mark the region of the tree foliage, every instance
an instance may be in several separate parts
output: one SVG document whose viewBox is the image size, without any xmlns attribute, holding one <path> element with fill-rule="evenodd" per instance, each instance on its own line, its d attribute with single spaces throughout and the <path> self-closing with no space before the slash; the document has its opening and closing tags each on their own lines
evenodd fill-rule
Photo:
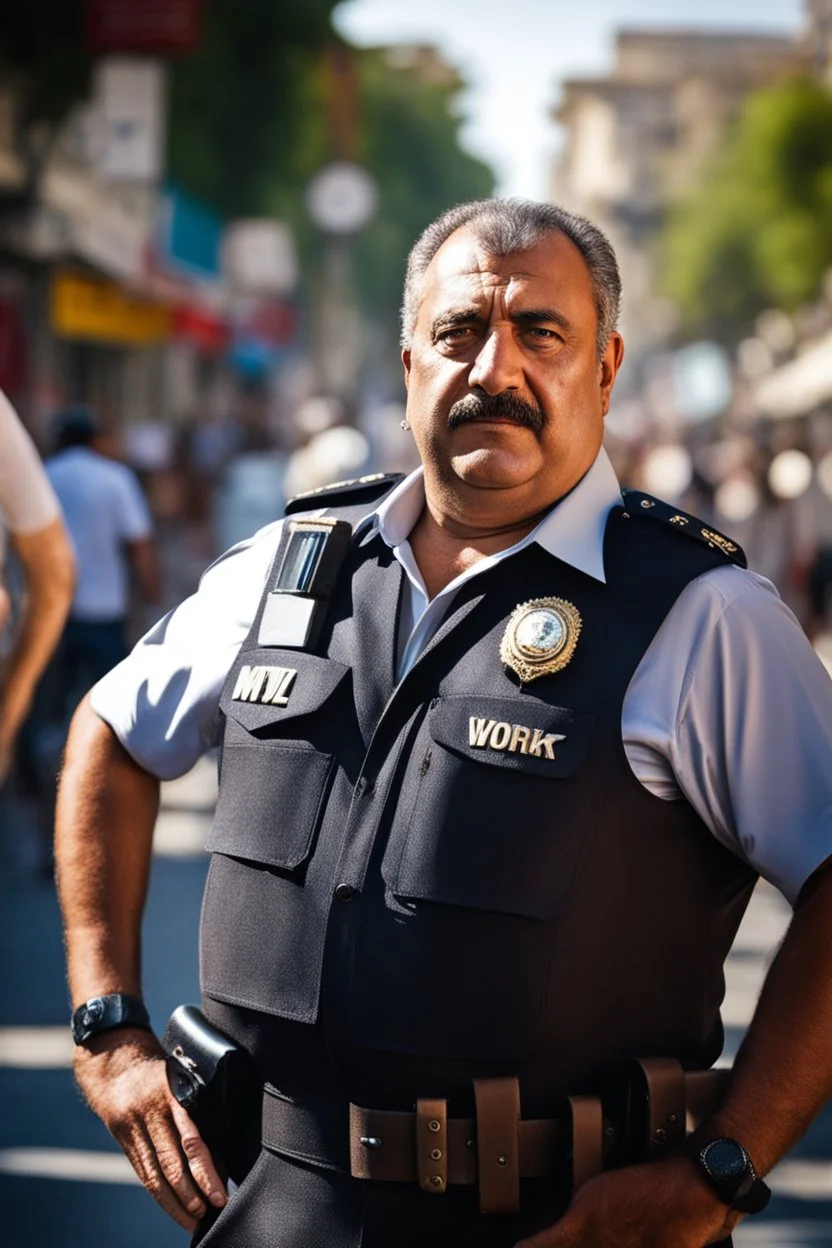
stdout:
<svg viewBox="0 0 832 1248">
<path fill-rule="evenodd" d="M 756 314 L 770 305 L 790 310 L 818 295 L 826 268 L 832 265 L 832 95 L 811 80 L 797 79 L 753 93 L 736 128 L 697 191 L 672 214 L 663 241 L 662 258 L 666 292 L 678 302 L 686 330 L 741 337 Z"/>
<path fill-rule="evenodd" d="M 169 120 L 168 167 L 170 175 L 189 192 L 206 201 L 227 217 L 263 214 L 271 198 L 275 176 L 290 176 L 305 130 L 303 109 L 309 77 L 314 74 L 322 48 L 332 36 L 330 20 L 335 0 L 206 0 L 203 39 L 194 54 L 173 64 Z"/>
<path fill-rule="evenodd" d="M 455 75 L 427 77 L 417 68 L 391 64 L 383 48 L 354 51 L 358 101 L 358 123 L 353 157 L 371 173 L 378 187 L 378 210 L 372 222 L 356 237 L 352 250 L 356 292 L 363 310 L 394 335 L 407 255 L 419 232 L 444 209 L 459 201 L 491 195 L 495 183 L 492 170 L 460 147 L 454 101 L 463 84 Z M 303 203 L 304 188 L 315 172 L 335 155 L 328 119 L 327 76 L 320 74 L 310 80 L 306 109 L 306 137 L 298 151 L 292 178 L 275 187 L 274 209 L 291 220 L 300 241 L 305 270 L 313 276 L 322 258 L 321 238 L 310 222 Z"/>
<path fill-rule="evenodd" d="M 494 176 L 490 168 L 461 149 L 458 138 L 459 122 L 454 113 L 454 97 L 463 83 L 422 82 L 417 69 L 391 67 L 381 52 L 369 51 L 360 58 L 360 78 L 365 117 L 363 159 L 379 183 L 380 199 L 377 218 L 356 243 L 357 276 L 365 303 L 375 314 L 393 318 L 399 303 L 407 253 L 420 232 L 442 211 L 460 201 L 490 196 L 494 187 Z"/>
</svg>

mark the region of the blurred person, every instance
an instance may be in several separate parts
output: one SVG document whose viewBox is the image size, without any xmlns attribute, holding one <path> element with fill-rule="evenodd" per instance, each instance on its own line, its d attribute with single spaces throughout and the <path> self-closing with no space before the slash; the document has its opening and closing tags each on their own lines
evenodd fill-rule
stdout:
<svg viewBox="0 0 832 1248">
<path fill-rule="evenodd" d="M 816 466 L 816 472 L 807 494 L 809 518 L 807 539 L 803 545 L 806 552 L 805 563 L 806 585 L 809 602 L 809 611 L 806 625 L 809 636 L 814 639 L 832 631 L 832 545 L 832 453 L 827 453 Z"/>
<path fill-rule="evenodd" d="M 767 1203 L 764 1175 L 805 1130 L 832 1089 L 832 685 L 793 617 L 731 539 L 672 505 L 620 486 L 601 441 L 624 344 L 616 327 L 621 289 L 615 253 L 600 229 L 550 204 L 493 200 L 456 206 L 429 226 L 410 253 L 401 318 L 406 417 L 422 466 L 405 478 L 369 477 L 296 497 L 279 520 L 214 563 L 196 594 L 167 616 L 93 692 L 74 718 L 59 801 L 57 841 L 79 1084 L 161 1206 L 207 1248 L 469 1248 L 695 1248 L 729 1240 L 735 1224 Z M 161 779 L 181 774 L 214 744 L 221 748 L 220 787 L 202 915 L 203 1018 L 169 1068 L 141 997 L 141 921 Z M 795 910 L 731 1075 L 709 1070 L 722 1050 L 723 964 L 759 874 L 777 884 Z M 195 1075 L 216 1062 L 214 1027 L 247 1053 L 255 1085 L 212 1124 Z M 684 1138 L 698 1087 L 697 1130 Z M 221 1171 L 241 1187 L 228 1201 Z"/>
<path fill-rule="evenodd" d="M 68 716 L 85 691 L 126 656 L 129 647 L 127 635 L 131 571 L 141 595 L 150 606 L 160 603 L 161 587 L 149 508 L 135 475 L 129 468 L 100 452 L 101 431 L 90 408 L 79 405 L 66 408 L 53 421 L 54 455 L 46 462 L 46 472 L 61 505 L 77 561 L 77 583 L 61 644 L 61 717 Z"/>
<path fill-rule="evenodd" d="M 39 680 L 58 641 L 70 604 L 75 582 L 73 553 L 59 510 L 58 502 L 33 443 L 5 395 L 0 392 L 0 585 L 0 634 L 9 629 L 9 648 L 0 666 L 0 786 L 8 774 L 15 738 L 28 713 Z M 3 527 L 8 531 L 12 549 L 18 558 L 24 581 L 24 593 L 17 621 L 12 622 L 12 601 L 2 577 L 3 557 Z"/>
</svg>

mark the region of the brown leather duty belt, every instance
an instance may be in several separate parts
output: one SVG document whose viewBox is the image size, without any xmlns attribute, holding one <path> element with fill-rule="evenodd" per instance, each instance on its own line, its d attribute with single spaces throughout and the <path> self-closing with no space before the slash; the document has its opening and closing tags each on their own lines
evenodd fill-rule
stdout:
<svg viewBox="0 0 832 1248">
<path fill-rule="evenodd" d="M 477 1185 L 483 1214 L 512 1214 L 520 1209 L 520 1179 L 548 1177 L 578 1187 L 606 1167 L 658 1157 L 683 1142 L 685 1135 L 716 1110 L 724 1095 L 730 1070 L 686 1072 L 674 1059 L 649 1059 L 632 1063 L 612 1098 L 582 1095 L 563 1098 L 563 1110 L 556 1118 L 522 1119 L 517 1078 L 474 1079 L 474 1118 L 449 1118 L 444 1099 L 419 1098 L 412 1113 L 369 1109 L 349 1104 L 347 1127 L 337 1131 L 314 1112 L 285 1099 L 266 1087 L 263 1104 L 263 1145 L 273 1151 L 368 1181 L 415 1182 L 426 1192 L 440 1196 L 451 1185 Z"/>
</svg>

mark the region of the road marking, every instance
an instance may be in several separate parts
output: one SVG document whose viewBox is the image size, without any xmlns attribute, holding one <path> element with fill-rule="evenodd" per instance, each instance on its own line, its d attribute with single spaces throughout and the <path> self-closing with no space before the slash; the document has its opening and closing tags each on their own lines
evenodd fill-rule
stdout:
<svg viewBox="0 0 832 1248">
<path fill-rule="evenodd" d="M 164 809 L 160 811 L 155 828 L 153 846 L 154 854 L 161 857 L 178 858 L 205 857 L 205 845 L 211 829 L 212 814 L 186 810 Z"/>
<path fill-rule="evenodd" d="M 828 1222 L 803 1221 L 795 1222 L 769 1221 L 756 1223 L 750 1219 L 743 1223 L 734 1233 L 733 1238 L 736 1248 L 803 1248 L 810 1245 L 829 1245 L 832 1241 L 832 1223 Z"/>
<path fill-rule="evenodd" d="M 0 1173 L 59 1180 L 121 1184 L 138 1184 L 139 1180 L 125 1156 L 119 1153 L 50 1148 L 20 1147 L 0 1150 Z"/>
<path fill-rule="evenodd" d="M 832 1163 L 826 1160 L 814 1160 L 795 1158 L 782 1161 L 771 1173 L 767 1181 L 776 1195 L 789 1197 L 802 1200 L 828 1200 L 832 1198 Z"/>
<path fill-rule="evenodd" d="M 74 1046 L 68 1024 L 60 1026 L 26 1027 L 0 1027 L 0 1066 L 25 1069 L 69 1068 L 72 1064 Z"/>
</svg>

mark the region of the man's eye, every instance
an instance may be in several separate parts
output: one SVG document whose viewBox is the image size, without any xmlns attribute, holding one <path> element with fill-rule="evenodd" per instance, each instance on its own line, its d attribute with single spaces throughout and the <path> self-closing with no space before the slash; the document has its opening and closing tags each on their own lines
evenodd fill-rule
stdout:
<svg viewBox="0 0 832 1248">
<path fill-rule="evenodd" d="M 454 327 L 440 331 L 437 336 L 437 341 L 448 343 L 455 343 L 464 341 L 471 335 L 472 331 L 469 327 Z"/>
<path fill-rule="evenodd" d="M 561 335 L 555 331 L 544 327 L 531 327 L 528 332 L 531 337 L 541 341 L 556 341 L 561 339 Z"/>
</svg>

